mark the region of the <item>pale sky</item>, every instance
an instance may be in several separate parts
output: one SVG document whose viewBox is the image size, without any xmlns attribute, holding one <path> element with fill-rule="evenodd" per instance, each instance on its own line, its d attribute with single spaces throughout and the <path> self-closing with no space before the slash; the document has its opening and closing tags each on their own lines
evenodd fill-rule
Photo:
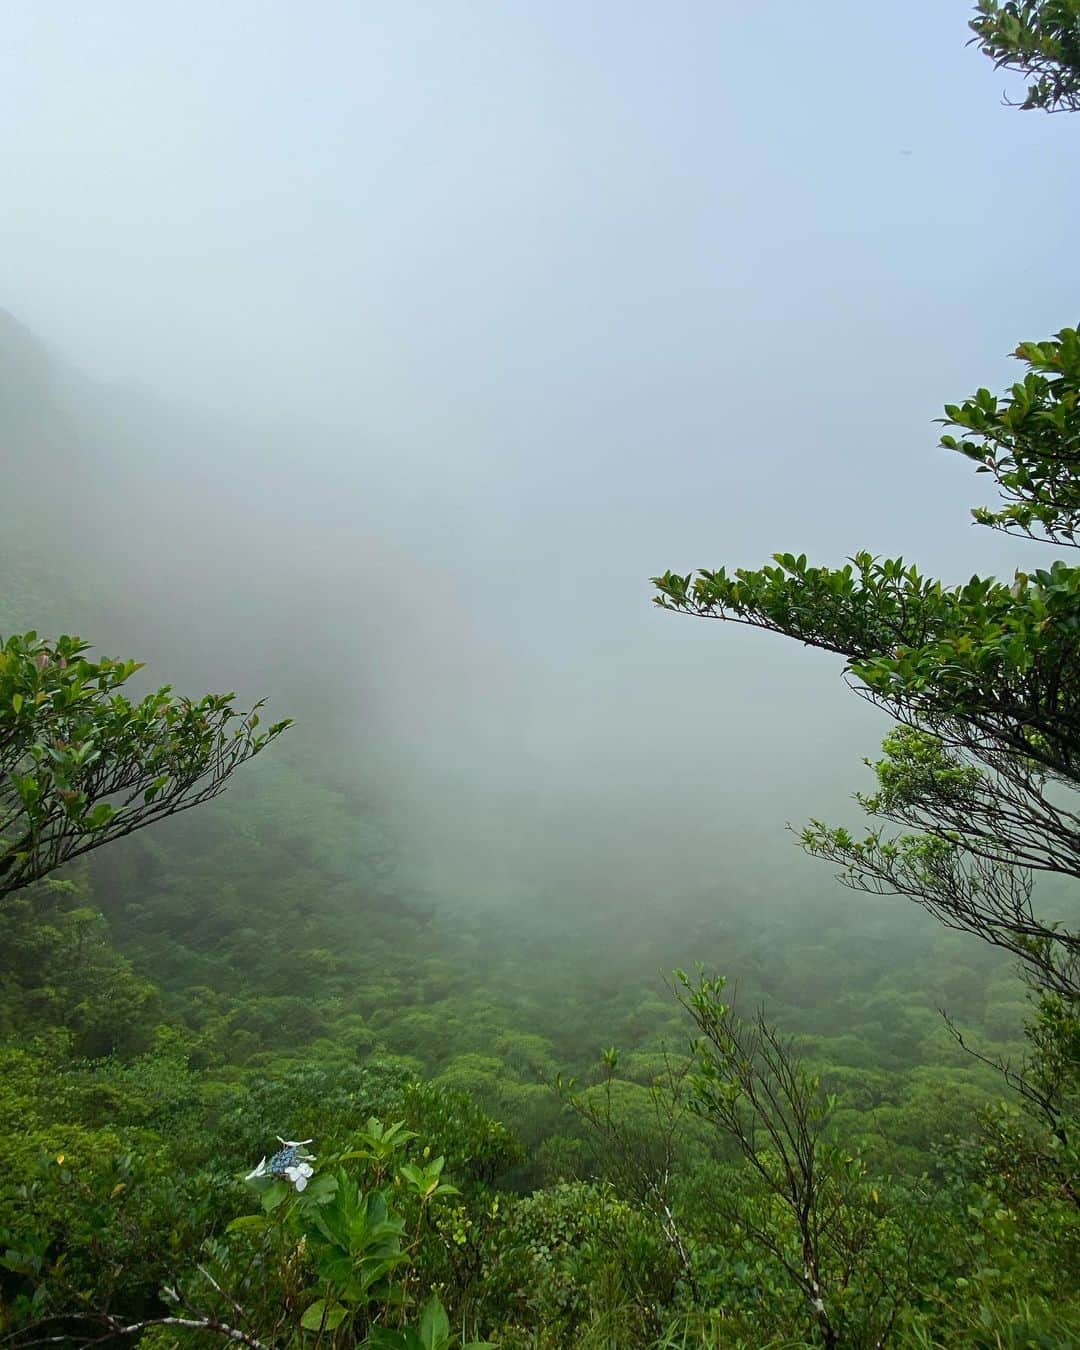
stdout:
<svg viewBox="0 0 1080 1350">
<path fill-rule="evenodd" d="M 448 634 L 468 628 L 493 683 L 457 673 L 441 706 L 437 663 L 410 691 L 434 720 L 424 741 L 440 781 L 448 772 L 439 719 L 459 717 L 507 755 L 506 776 L 551 783 L 636 783 L 643 804 L 657 783 L 690 795 L 717 772 L 731 784 L 764 745 L 799 772 L 779 785 L 764 773 L 749 794 L 755 812 L 809 816 L 827 780 L 855 787 L 868 724 L 829 664 L 782 644 L 652 612 L 647 577 L 668 567 L 760 562 L 784 547 L 836 563 L 859 547 L 916 557 L 949 576 L 1012 568 L 1019 546 L 968 527 L 967 507 L 985 499 L 984 481 L 935 448 L 941 403 L 1015 378 L 1014 345 L 1078 322 L 1079 120 L 1006 109 L 1000 96 L 1015 85 L 966 44 L 970 5 L 959 0 L 757 0 L 503 0 L 152 4 L 26 0 L 6 7 L 0 65 L 0 302 L 74 366 L 128 395 L 184 404 L 226 429 L 212 447 L 161 428 L 162 482 L 180 454 L 224 484 L 243 479 L 251 518 L 285 526 L 317 575 L 304 603 L 335 618 L 373 578 L 355 562 L 375 538 L 414 586 L 381 631 L 388 648 L 439 609 Z"/>
</svg>

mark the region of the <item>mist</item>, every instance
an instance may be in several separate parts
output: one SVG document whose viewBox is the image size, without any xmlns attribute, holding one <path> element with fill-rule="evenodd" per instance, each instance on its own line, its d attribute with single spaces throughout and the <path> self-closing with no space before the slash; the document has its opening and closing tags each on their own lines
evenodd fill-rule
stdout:
<svg viewBox="0 0 1080 1350">
<path fill-rule="evenodd" d="M 515 0 L 101 0 L 8 5 L 0 54 L 0 945 L 0 1324 L 4 1346 L 240 1344 L 261 1350 L 940 1346 L 1080 1344 L 1080 1061 L 1078 570 L 1058 555 L 1080 539 L 1080 348 L 1077 1 Z M 836 569 L 859 553 L 906 560 L 929 584 L 883 566 L 850 595 L 797 580 L 749 604 L 747 625 L 691 618 L 656 605 L 655 577 L 760 567 L 787 553 Z M 779 636 L 794 632 L 853 651 L 899 643 L 863 689 L 838 656 Z M 941 447 L 943 412 L 982 391 L 970 422 L 980 464 Z"/>
<path fill-rule="evenodd" d="M 805 876 L 784 822 L 842 816 L 886 724 L 844 689 L 837 661 L 765 636 L 674 617 L 651 607 L 649 577 L 670 568 L 759 564 L 784 548 L 835 563 L 859 549 L 907 556 L 949 579 L 1012 570 L 1025 548 L 968 527 L 982 484 L 935 446 L 941 404 L 1011 379 L 1010 350 L 1061 325 L 1063 264 L 1075 247 L 1062 223 L 1080 211 L 1077 176 L 1060 172 L 1062 127 L 1019 117 L 1000 105 L 1002 78 L 965 46 L 967 4 L 860 5 L 418 4 L 27 6 L 11 13 L 0 68 L 4 202 L 0 220 L 5 345 L 19 356 L 3 389 L 14 426 L 4 530 L 78 584 L 63 623 L 187 692 L 231 687 L 297 720 L 287 749 L 380 811 L 434 900 L 637 907 L 725 886 L 741 904 L 751 875 Z M 1031 232 L 1025 180 L 1054 182 L 1060 201 L 1028 255 L 1021 290 L 998 281 L 1001 252 Z"/>
</svg>

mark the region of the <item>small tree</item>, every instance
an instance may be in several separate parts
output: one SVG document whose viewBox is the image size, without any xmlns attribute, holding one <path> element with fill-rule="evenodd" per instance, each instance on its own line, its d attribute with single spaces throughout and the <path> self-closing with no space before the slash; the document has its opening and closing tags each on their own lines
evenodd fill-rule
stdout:
<svg viewBox="0 0 1080 1350">
<path fill-rule="evenodd" d="M 564 1081 L 560 1073 L 553 1082 L 558 1096 L 589 1127 L 595 1158 L 622 1196 L 628 1198 L 656 1222 L 679 1263 L 682 1274 L 695 1301 L 700 1294 L 694 1270 L 691 1248 L 675 1210 L 673 1190 L 684 1142 L 681 1137 L 685 1117 L 691 1109 L 685 1085 L 694 1061 L 676 1063 L 664 1052 L 664 1068 L 648 1088 L 645 1128 L 629 1119 L 624 1105 L 615 1095 L 619 1051 L 613 1046 L 602 1053 L 603 1075 L 599 1085 L 579 1090 L 574 1079 Z"/>
<path fill-rule="evenodd" d="M 758 1192 L 756 1199 L 739 1193 L 716 1197 L 726 1234 L 741 1231 L 773 1257 L 802 1297 L 809 1320 L 826 1346 L 877 1347 L 885 1343 L 900 1311 L 914 1291 L 920 1244 L 919 1231 L 870 1179 L 860 1154 L 832 1139 L 830 1125 L 837 1101 L 805 1066 L 761 1010 L 748 1022 L 724 996 L 725 979 L 700 973 L 695 980 L 677 970 L 675 995 L 698 1028 L 688 1094 L 689 1109 L 736 1143 Z"/>
<path fill-rule="evenodd" d="M 285 719 L 260 732 L 259 704 L 246 713 L 235 710 L 232 695 L 207 694 L 198 700 L 174 697 L 168 685 L 136 702 L 119 692 L 141 666 L 137 662 L 87 659 L 88 643 L 68 635 L 49 643 L 32 632 L 0 642 L 0 897 L 31 884 L 67 862 L 116 839 L 217 796 L 235 770 L 277 738 L 291 724 Z"/>
</svg>

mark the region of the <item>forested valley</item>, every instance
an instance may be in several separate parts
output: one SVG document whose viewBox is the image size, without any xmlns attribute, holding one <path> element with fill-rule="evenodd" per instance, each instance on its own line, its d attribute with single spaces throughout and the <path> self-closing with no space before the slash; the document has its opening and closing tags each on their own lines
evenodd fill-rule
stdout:
<svg viewBox="0 0 1080 1350">
<path fill-rule="evenodd" d="M 19 317 L 0 312 L 0 418 L 5 484 L 0 535 L 0 1123 L 0 1345 L 452 1350 L 456 1347 L 1055 1347 L 1080 1344 L 1080 992 L 1077 942 L 1080 570 L 1069 561 L 1080 519 L 1080 336 L 1069 326 L 1016 348 L 1015 384 L 948 405 L 938 459 L 977 470 L 975 522 L 1016 565 L 1009 579 L 937 584 L 904 559 L 859 552 L 835 569 L 782 553 L 762 570 L 671 571 L 656 557 L 655 626 L 674 644 L 701 639 L 717 665 L 738 636 L 733 678 L 752 685 L 778 649 L 802 644 L 873 706 L 834 735 L 821 711 L 809 769 L 797 710 L 775 711 L 775 736 L 697 775 L 664 762 L 667 718 L 692 729 L 746 715 L 674 681 L 643 708 L 619 690 L 623 665 L 592 579 L 567 574 L 561 602 L 596 612 L 599 705 L 649 724 L 640 763 L 594 741 L 568 690 L 566 746 L 548 726 L 504 756 L 484 681 L 500 657 L 438 580 L 437 564 L 395 557 L 379 531 L 378 463 L 334 484 L 324 466 L 357 454 L 344 430 L 319 431 L 336 449 L 321 460 L 289 420 L 226 421 L 152 392 L 90 378 Z M 1080 4 L 986 3 L 971 22 L 982 56 L 1031 82 L 1024 107 L 1069 113 L 1080 103 Z M 513 607 L 514 584 L 481 558 L 471 582 L 481 610 Z M 296 523 L 323 494 L 346 502 L 316 538 Z M 332 576 L 343 540 L 356 540 L 355 571 Z M 573 748 L 607 775 L 574 783 Z M 433 556 L 445 522 L 435 510 L 420 531 Z M 517 724 L 530 721 L 523 684 L 510 702 Z M 488 786 L 470 796 L 467 756 Z M 447 707 L 468 710 L 440 741 Z"/>
</svg>

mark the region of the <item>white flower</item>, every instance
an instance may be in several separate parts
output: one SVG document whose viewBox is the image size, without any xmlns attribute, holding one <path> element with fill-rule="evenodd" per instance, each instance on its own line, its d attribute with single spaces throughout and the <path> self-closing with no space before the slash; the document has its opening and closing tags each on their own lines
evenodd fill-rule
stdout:
<svg viewBox="0 0 1080 1350">
<path fill-rule="evenodd" d="M 313 1168 L 305 1161 L 298 1164 L 284 1168 L 285 1176 L 293 1183 L 297 1192 L 301 1192 L 306 1188 L 309 1179 L 313 1174 Z"/>
<path fill-rule="evenodd" d="M 314 1141 L 310 1139 L 299 1141 L 288 1141 L 277 1135 L 278 1141 L 286 1148 L 300 1148 Z"/>
<path fill-rule="evenodd" d="M 245 1177 L 245 1180 L 255 1179 L 266 1175 L 266 1157 L 264 1156 L 256 1168 Z"/>
</svg>

